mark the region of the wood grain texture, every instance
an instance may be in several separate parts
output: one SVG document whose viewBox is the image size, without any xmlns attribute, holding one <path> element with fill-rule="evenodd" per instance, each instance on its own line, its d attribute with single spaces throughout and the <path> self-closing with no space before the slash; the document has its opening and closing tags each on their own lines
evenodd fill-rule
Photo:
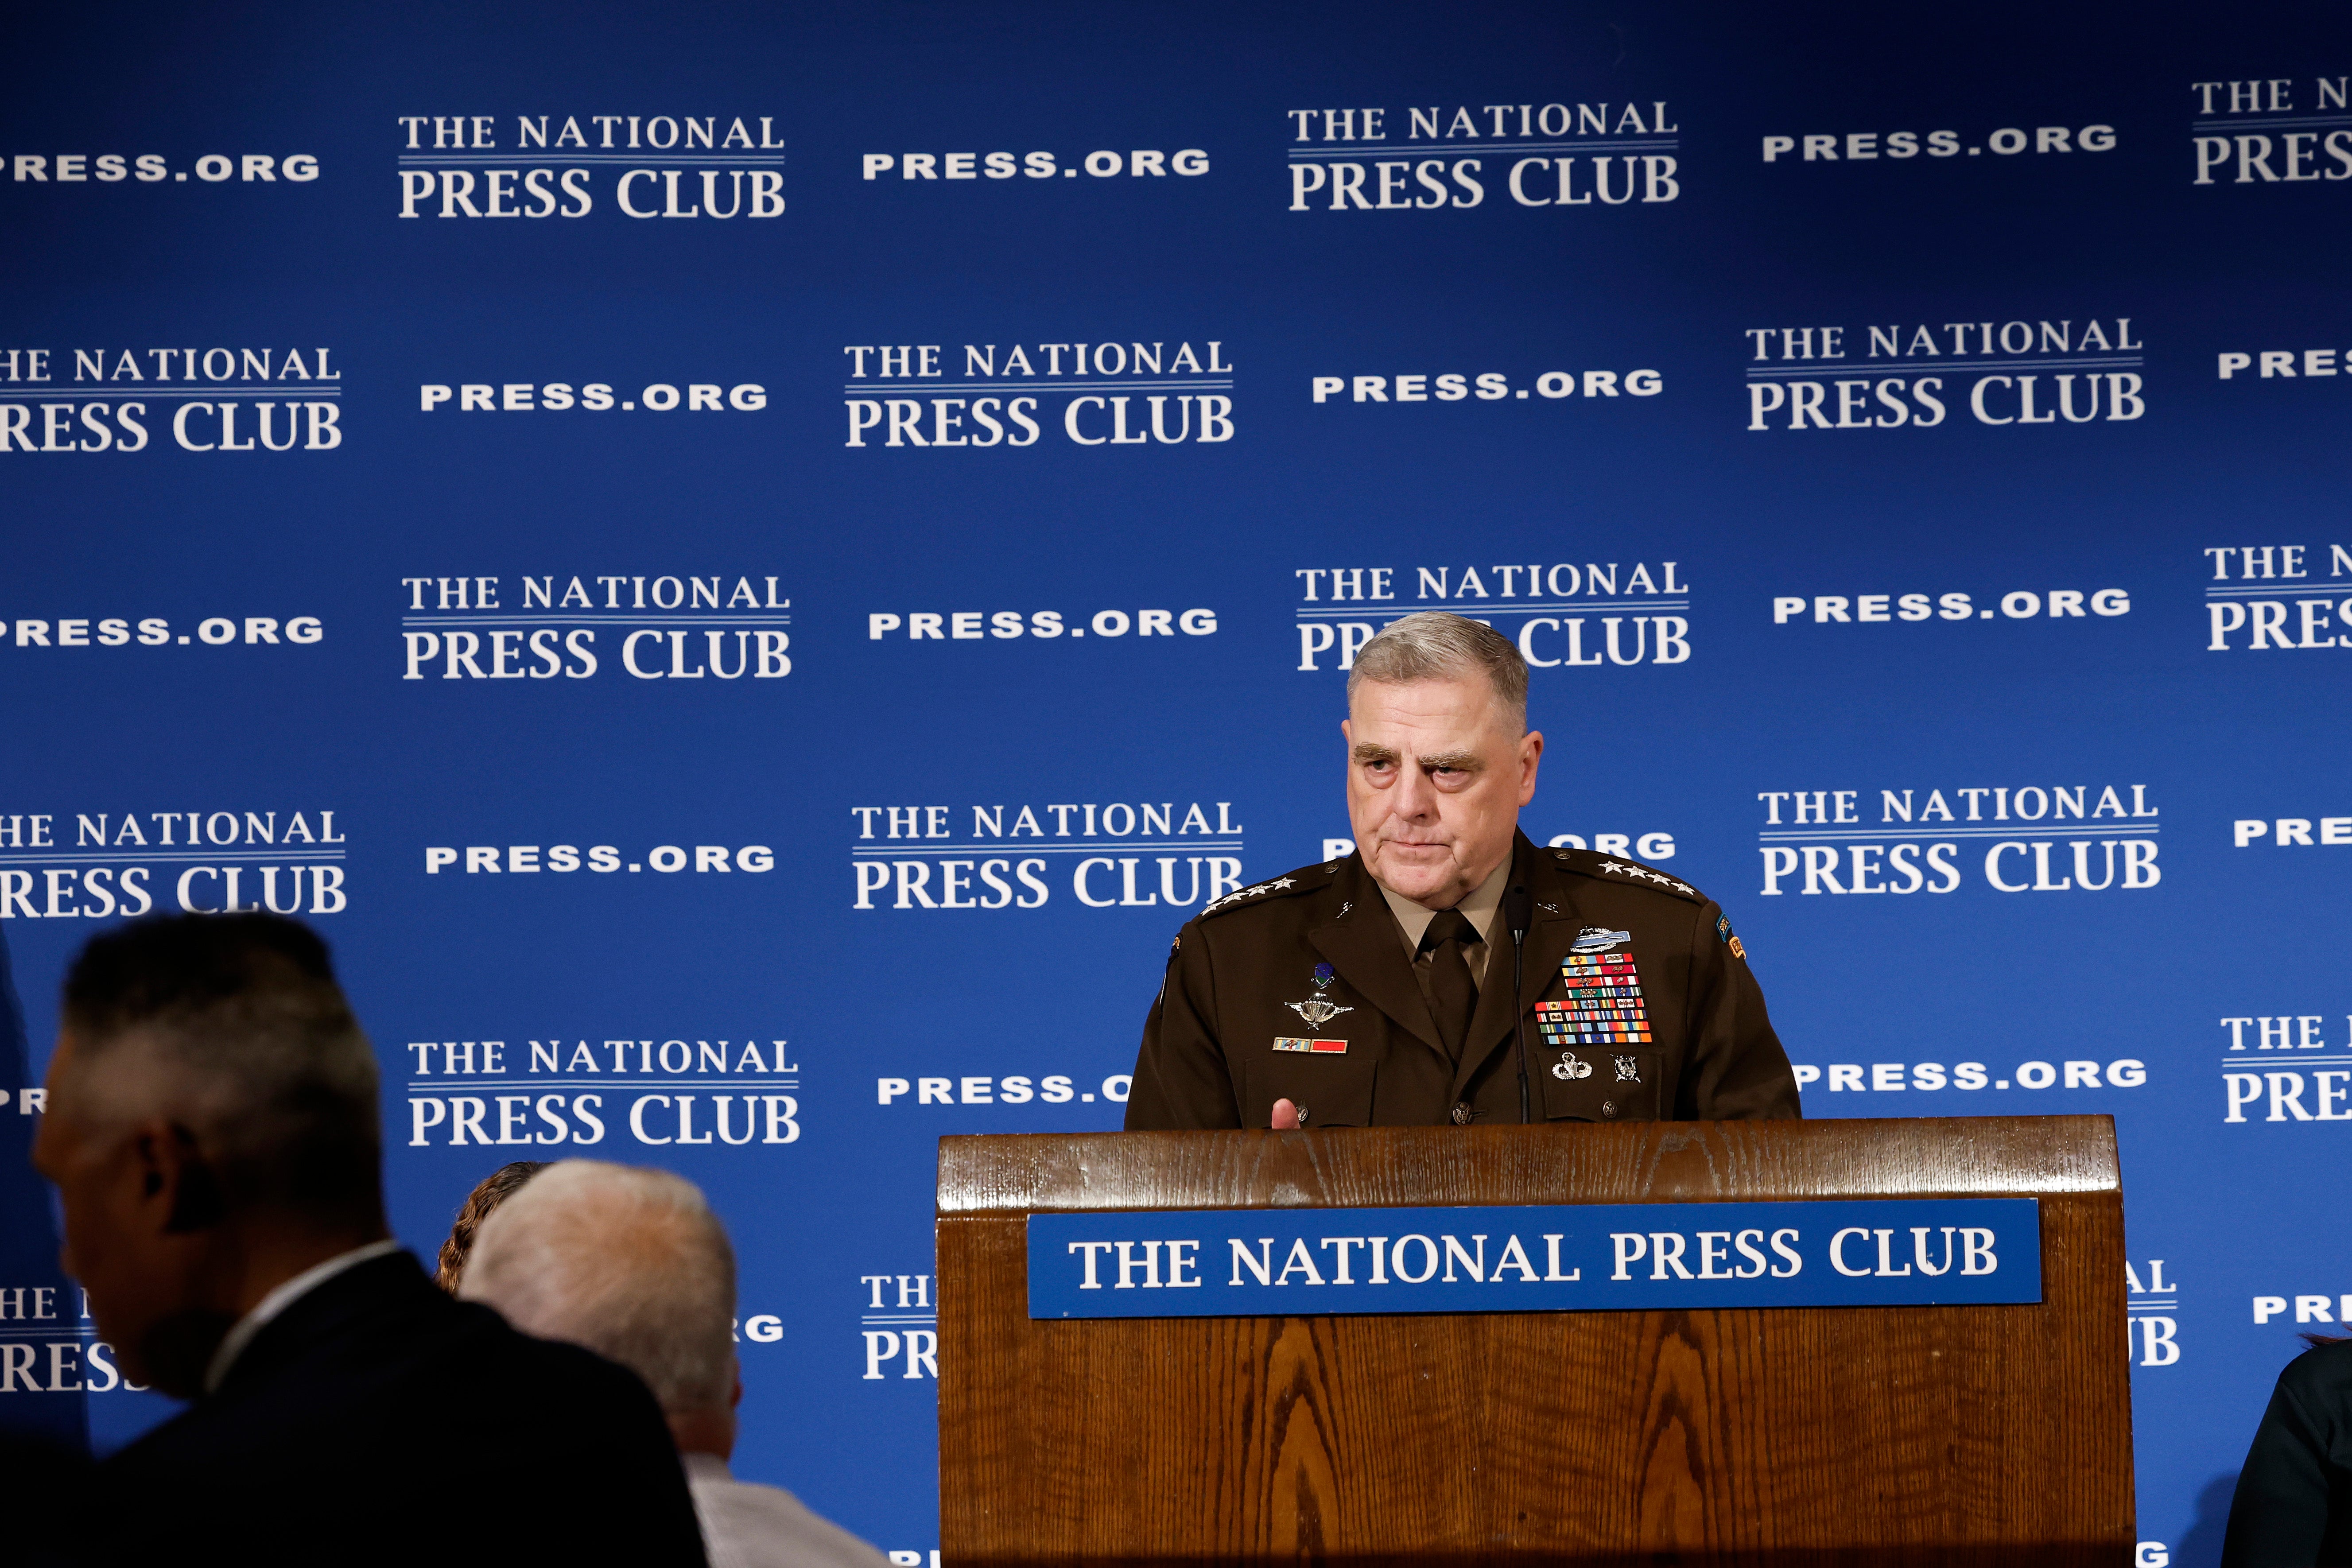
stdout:
<svg viewBox="0 0 2352 1568">
<path fill-rule="evenodd" d="M 2126 1563 L 2134 1539 L 2121 1197 L 2111 1121 L 2099 1117 L 1026 1136 L 942 1140 L 939 1209 L 942 1546 L 948 1563 L 1316 1562 L 1334 1563 Z M 2041 1197 L 2044 1301 L 2025 1306 L 1037 1321 L 1026 1316 L 1025 1215 L 1053 1211 L 1793 1199 L 1895 1195 Z"/>
</svg>

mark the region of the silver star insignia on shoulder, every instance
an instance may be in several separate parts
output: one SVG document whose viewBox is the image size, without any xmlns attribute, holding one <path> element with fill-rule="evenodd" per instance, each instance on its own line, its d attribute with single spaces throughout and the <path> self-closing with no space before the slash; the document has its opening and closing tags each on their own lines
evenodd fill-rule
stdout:
<svg viewBox="0 0 2352 1568">
<path fill-rule="evenodd" d="M 1268 889 L 1286 889 L 1296 885 L 1293 879 L 1286 877 L 1265 885 Z"/>
<path fill-rule="evenodd" d="M 1604 861 L 1601 868 L 1604 871 L 1626 875 L 1637 875 L 1638 873 L 1634 868 L 1614 861 Z"/>
<path fill-rule="evenodd" d="M 1696 896 L 1696 889 L 1687 884 L 1678 881 L 1671 881 L 1667 884 L 1685 895 Z"/>
</svg>

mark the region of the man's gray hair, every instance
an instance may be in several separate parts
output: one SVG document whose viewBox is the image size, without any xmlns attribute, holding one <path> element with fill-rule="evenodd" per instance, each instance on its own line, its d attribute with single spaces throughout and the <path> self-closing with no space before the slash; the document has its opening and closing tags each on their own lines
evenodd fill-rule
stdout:
<svg viewBox="0 0 2352 1568">
<path fill-rule="evenodd" d="M 1528 666 L 1517 647 L 1507 638 L 1482 623 L 1449 612 L 1427 611 L 1409 615 L 1390 625 L 1363 646 L 1353 660 L 1346 692 L 1351 708 L 1360 682 L 1400 685 L 1433 679 L 1465 679 L 1484 674 L 1516 735 L 1527 732 Z"/>
<path fill-rule="evenodd" d="M 62 1104 L 96 1125 L 124 1125 L 144 1117 L 166 1117 L 194 1135 L 218 1184 L 216 1214 L 298 1214 L 336 1225 L 375 1226 L 382 1222 L 378 1077 L 375 1057 L 336 982 L 326 944 L 307 927 L 273 914 L 251 912 L 151 917 L 102 933 L 88 942 L 68 972 L 62 1000 L 62 1024 L 72 1043 Z"/>
<path fill-rule="evenodd" d="M 724 1228 L 694 1184 L 666 1171 L 571 1159 L 551 1164 L 492 1213 L 480 1227 L 459 1294 L 495 1308 L 523 1333 L 579 1344 L 637 1373 L 667 1413 L 730 1409 L 737 1365 L 731 1342 L 737 1274 L 734 1256 Z"/>
</svg>

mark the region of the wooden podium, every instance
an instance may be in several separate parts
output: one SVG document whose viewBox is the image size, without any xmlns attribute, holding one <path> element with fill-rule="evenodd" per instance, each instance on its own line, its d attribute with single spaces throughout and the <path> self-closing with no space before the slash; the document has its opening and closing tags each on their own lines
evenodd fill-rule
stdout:
<svg viewBox="0 0 2352 1568">
<path fill-rule="evenodd" d="M 2127 1564 L 2135 1540 L 2122 1202 L 2112 1121 L 2102 1116 L 963 1137 L 941 1140 L 938 1204 L 941 1541 L 945 1564 L 1312 1562 L 1371 1563 Z M 2044 1300 L 2038 1305 L 1034 1321 L 1027 1313 L 1026 1216 L 1055 1212 L 1902 1197 L 2038 1197 Z"/>
</svg>

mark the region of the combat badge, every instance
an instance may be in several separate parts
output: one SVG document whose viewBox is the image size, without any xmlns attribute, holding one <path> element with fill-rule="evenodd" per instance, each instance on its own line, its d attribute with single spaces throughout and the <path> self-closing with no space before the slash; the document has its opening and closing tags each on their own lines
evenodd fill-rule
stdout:
<svg viewBox="0 0 2352 1568">
<path fill-rule="evenodd" d="M 1583 928 L 1570 951 L 1576 953 L 1591 953 L 1607 952 L 1622 943 L 1630 941 L 1630 933 L 1626 931 L 1612 931 L 1601 928 Z"/>
</svg>

